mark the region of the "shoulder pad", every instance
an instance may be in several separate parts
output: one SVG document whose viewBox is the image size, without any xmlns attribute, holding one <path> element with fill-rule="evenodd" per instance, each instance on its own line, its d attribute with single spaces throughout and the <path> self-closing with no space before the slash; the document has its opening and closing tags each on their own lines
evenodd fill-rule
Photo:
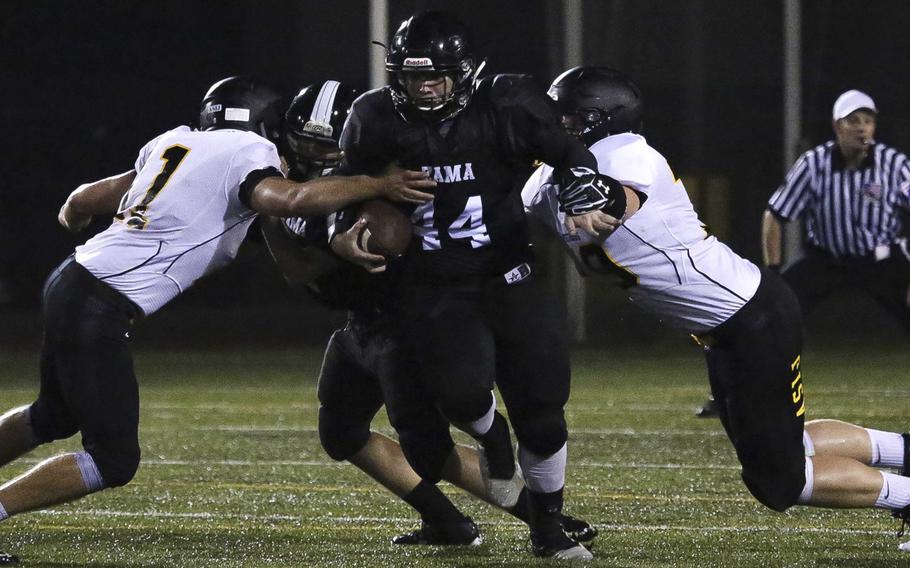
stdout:
<svg viewBox="0 0 910 568">
<path fill-rule="evenodd" d="M 352 104 L 352 112 L 370 112 L 374 109 L 379 108 L 384 104 L 391 104 L 390 88 L 387 86 L 367 91 L 362 94 L 355 99 Z"/>
<path fill-rule="evenodd" d="M 656 161 L 658 154 L 647 143 L 642 136 L 630 133 L 624 133 L 605 137 L 589 148 L 598 161 L 598 170 L 628 186 L 645 190 L 654 183 L 657 171 Z"/>
</svg>

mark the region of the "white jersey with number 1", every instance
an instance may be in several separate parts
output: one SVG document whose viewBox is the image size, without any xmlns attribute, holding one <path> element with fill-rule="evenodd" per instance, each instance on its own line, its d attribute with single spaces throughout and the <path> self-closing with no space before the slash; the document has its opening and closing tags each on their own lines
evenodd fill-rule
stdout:
<svg viewBox="0 0 910 568">
<path fill-rule="evenodd" d="M 665 158 L 647 144 L 644 138 L 635 134 L 626 133 L 610 136 L 595 143 L 590 149 L 598 161 L 599 171 L 648 196 L 640 209 L 611 234 L 595 238 L 580 230 L 574 238 L 564 227 L 565 214 L 558 210 L 558 186 L 554 183 L 552 167 L 542 165 L 526 183 L 522 195 L 525 207 L 559 235 L 575 257 L 577 265 L 583 273 L 611 274 L 619 278 L 620 285 L 628 288 L 632 301 L 671 324 L 697 334 L 704 333 L 724 322 L 741 308 L 754 294 L 760 281 L 760 271 L 754 264 L 737 255 L 713 236 L 706 233 L 694 210 L 681 181 L 675 178 Z"/>
<path fill-rule="evenodd" d="M 196 280 L 233 260 L 256 213 L 240 201 L 239 187 L 251 172 L 268 168 L 281 168 L 275 145 L 254 133 L 236 130 L 194 131 L 184 125 L 156 137 L 143 147 L 135 164 L 137 175 L 130 189 L 123 199 L 111 226 L 76 249 L 75 259 L 95 276 L 136 303 L 147 316 L 190 287 Z"/>
</svg>

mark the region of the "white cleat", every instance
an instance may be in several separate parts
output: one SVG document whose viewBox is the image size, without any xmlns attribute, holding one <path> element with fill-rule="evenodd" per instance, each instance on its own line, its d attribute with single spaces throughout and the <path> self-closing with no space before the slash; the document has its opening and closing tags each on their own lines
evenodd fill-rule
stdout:
<svg viewBox="0 0 910 568">
<path fill-rule="evenodd" d="M 558 551 L 554 554 L 550 557 L 557 560 L 580 561 L 590 561 L 594 559 L 593 553 L 586 548 L 580 545 L 570 548 Z"/>
<path fill-rule="evenodd" d="M 904 552 L 910 552 L 910 541 L 903 543 L 898 546 L 898 549 Z"/>
<path fill-rule="evenodd" d="M 480 451 L 479 461 L 481 476 L 484 483 L 488 498 L 496 505 L 503 508 L 512 508 L 517 502 L 520 494 L 525 485 L 520 468 L 516 462 L 515 467 L 515 471 L 511 479 L 502 479 L 490 477 L 489 467 L 482 447 Z"/>
</svg>

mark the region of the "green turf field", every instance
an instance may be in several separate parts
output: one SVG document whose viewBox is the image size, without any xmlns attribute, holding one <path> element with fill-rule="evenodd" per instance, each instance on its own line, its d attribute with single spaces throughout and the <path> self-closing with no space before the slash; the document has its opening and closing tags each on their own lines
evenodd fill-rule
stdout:
<svg viewBox="0 0 910 568">
<path fill-rule="evenodd" d="M 320 351 L 277 348 L 253 352 L 232 347 L 221 350 L 136 350 L 136 363 L 142 389 L 142 467 L 133 483 L 50 511 L 23 515 L 0 525 L 0 549 L 18 554 L 26 566 L 341 566 L 543 566 L 551 563 L 531 557 L 525 528 L 505 515 L 444 488 L 480 526 L 485 543 L 473 548 L 393 547 L 388 538 L 417 524 L 409 510 L 351 466 L 335 464 L 321 452 L 316 431 L 315 377 L 320 359 Z M 567 510 L 600 526 L 594 566 L 798 566 L 871 567 L 910 566 L 910 554 L 898 552 L 897 523 L 882 511 L 795 510 L 784 515 L 768 512 L 750 498 L 739 479 L 735 458 L 717 422 L 692 417 L 707 390 L 699 351 L 682 339 L 647 350 L 626 348 L 610 353 L 581 348 L 575 351 L 575 381 L 568 413 L 571 431 Z M 876 347 L 809 347 L 803 363 L 810 418 L 826 416 L 903 432 L 910 424 L 910 395 L 906 378 L 910 357 L 900 345 Z M 28 349 L 4 354 L 0 374 L 2 408 L 31 401 L 35 389 L 36 353 Z M 43 448 L 3 470 L 2 479 L 9 479 L 47 455 L 79 446 L 77 439 Z M 376 426 L 390 431 L 383 414 Z"/>
</svg>

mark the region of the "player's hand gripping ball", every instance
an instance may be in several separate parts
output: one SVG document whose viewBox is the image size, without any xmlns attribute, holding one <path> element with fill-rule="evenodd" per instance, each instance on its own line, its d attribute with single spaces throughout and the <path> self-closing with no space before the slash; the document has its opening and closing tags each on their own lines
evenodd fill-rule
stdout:
<svg viewBox="0 0 910 568">
<path fill-rule="evenodd" d="M 367 252 L 390 258 L 401 256 L 407 250 L 412 238 L 412 225 L 409 217 L 398 207 L 383 199 L 375 199 L 364 202 L 359 209 L 359 216 L 366 220 L 366 225 L 361 231 L 357 239 L 357 246 Z"/>
</svg>

